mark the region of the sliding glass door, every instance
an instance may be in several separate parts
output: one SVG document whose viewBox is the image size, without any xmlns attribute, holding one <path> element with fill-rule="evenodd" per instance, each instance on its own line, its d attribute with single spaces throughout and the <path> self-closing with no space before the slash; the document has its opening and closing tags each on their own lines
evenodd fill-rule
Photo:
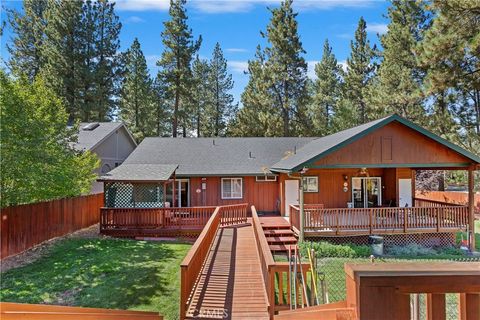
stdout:
<svg viewBox="0 0 480 320">
<path fill-rule="evenodd" d="M 173 184 L 168 184 L 166 192 L 166 201 L 170 203 L 172 207 L 189 207 L 190 205 L 189 183 L 189 179 L 178 179 L 174 181 L 175 185 L 175 188 L 173 188 Z M 175 198 L 175 203 L 173 205 L 173 199 Z M 174 191 L 176 196 L 174 198 Z"/>
<path fill-rule="evenodd" d="M 381 187 L 381 177 L 353 177 L 352 180 L 352 199 L 354 208 L 359 208 L 380 207 L 382 202 Z"/>
</svg>

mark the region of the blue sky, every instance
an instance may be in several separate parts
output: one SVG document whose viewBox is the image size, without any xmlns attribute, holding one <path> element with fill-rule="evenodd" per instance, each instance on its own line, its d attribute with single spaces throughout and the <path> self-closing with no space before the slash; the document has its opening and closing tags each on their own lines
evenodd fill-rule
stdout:
<svg viewBox="0 0 480 320">
<path fill-rule="evenodd" d="M 242 72 L 246 69 L 248 60 L 253 58 L 256 46 L 265 44 L 259 33 L 265 29 L 271 15 L 267 8 L 278 6 L 279 0 L 191 0 L 187 4 L 190 25 L 196 38 L 202 34 L 203 41 L 199 54 L 202 58 L 210 58 L 215 44 L 219 42 L 229 63 L 229 70 L 233 76 L 235 86 L 232 92 L 238 102 L 249 77 Z M 377 33 L 385 33 L 387 21 L 385 17 L 389 3 L 383 0 L 298 0 L 293 3 L 298 14 L 299 32 L 303 46 L 306 51 L 305 57 L 309 66 L 309 75 L 313 77 L 313 65 L 321 58 L 324 40 L 328 38 L 338 60 L 343 63 L 349 55 L 351 41 L 359 19 L 362 15 L 367 22 L 370 41 L 378 44 Z M 156 62 L 159 58 L 163 49 L 160 34 L 163 29 L 163 22 L 168 20 L 168 0 L 117 0 L 116 9 L 122 23 L 121 42 L 122 51 L 130 46 L 134 38 L 138 37 L 145 55 L 152 75 L 156 75 L 157 71 Z M 12 37 L 11 31 L 7 27 L 1 44 L 1 52 L 3 60 L 8 60 L 8 53 L 4 42 Z M 2 1 L 3 7 L 21 9 L 22 1 Z M 2 7 L 2 21 L 6 17 Z"/>
</svg>

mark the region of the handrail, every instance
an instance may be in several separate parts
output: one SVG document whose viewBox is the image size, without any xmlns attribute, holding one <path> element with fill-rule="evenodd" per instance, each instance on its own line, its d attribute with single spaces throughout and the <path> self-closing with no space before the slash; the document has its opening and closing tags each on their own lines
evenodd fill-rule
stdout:
<svg viewBox="0 0 480 320">
<path fill-rule="evenodd" d="M 415 203 L 415 207 L 430 207 L 427 205 L 423 205 L 422 202 L 423 202 L 426 204 L 436 204 L 440 206 L 459 206 L 457 207 L 467 206 L 464 204 L 460 204 L 451 202 L 447 202 L 436 200 L 415 197 L 414 199 Z"/>
<path fill-rule="evenodd" d="M 270 317 L 272 320 L 275 310 L 275 296 L 274 298 L 275 290 L 275 282 L 274 273 L 271 271 L 275 263 L 262 227 L 256 210 L 255 206 L 251 206 L 252 217 L 252 221 L 256 243 L 261 265 L 263 278 L 267 297 L 268 306 Z"/>
<path fill-rule="evenodd" d="M 202 268 L 206 258 L 215 238 L 218 229 L 220 225 L 221 216 L 220 211 L 220 207 L 217 207 L 200 234 L 196 241 L 183 260 L 180 266 L 181 270 L 180 307 L 180 319 L 184 319 L 186 314 L 187 307 L 189 303 L 191 293 L 196 285 Z"/>
<path fill-rule="evenodd" d="M 220 207 L 221 217 L 221 225 L 224 226 L 242 223 L 247 223 L 247 213 L 248 203 L 244 203 L 242 204 L 226 205 Z"/>
</svg>

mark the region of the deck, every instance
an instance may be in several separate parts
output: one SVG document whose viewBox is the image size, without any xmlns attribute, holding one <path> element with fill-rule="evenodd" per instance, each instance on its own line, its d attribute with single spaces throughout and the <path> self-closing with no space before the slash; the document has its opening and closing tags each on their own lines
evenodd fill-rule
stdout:
<svg viewBox="0 0 480 320">
<path fill-rule="evenodd" d="M 234 319 L 269 319 L 267 299 L 253 229 L 250 218 L 246 224 L 227 226 L 219 228 L 201 273 L 190 304 L 186 314 L 187 318 Z"/>
</svg>

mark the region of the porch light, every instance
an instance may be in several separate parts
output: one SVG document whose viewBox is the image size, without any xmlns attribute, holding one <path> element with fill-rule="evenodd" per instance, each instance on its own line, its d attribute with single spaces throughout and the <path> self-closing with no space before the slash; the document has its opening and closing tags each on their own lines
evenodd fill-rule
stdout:
<svg viewBox="0 0 480 320">
<path fill-rule="evenodd" d="M 307 173 L 309 169 L 310 168 L 305 167 L 300 171 L 300 175 L 301 173 L 302 175 Z"/>
</svg>

